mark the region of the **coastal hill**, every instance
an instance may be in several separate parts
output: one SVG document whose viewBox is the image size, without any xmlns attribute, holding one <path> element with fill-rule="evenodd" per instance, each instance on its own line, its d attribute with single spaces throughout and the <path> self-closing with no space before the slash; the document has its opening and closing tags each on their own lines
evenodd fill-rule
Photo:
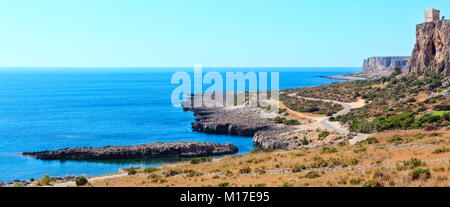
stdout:
<svg viewBox="0 0 450 207">
<path fill-rule="evenodd" d="M 439 73 L 443 73 L 447 77 L 450 73 L 450 20 L 437 20 L 416 25 L 416 42 L 408 65 L 403 69 L 405 73 L 409 74 L 412 73 L 422 73 L 428 71 L 435 70 Z"/>
</svg>

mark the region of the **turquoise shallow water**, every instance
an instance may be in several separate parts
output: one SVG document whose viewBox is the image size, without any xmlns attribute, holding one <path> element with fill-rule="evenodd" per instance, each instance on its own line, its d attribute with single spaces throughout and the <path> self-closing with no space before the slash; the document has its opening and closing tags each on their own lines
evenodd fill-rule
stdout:
<svg viewBox="0 0 450 207">
<path fill-rule="evenodd" d="M 2 68 L 0 72 L 0 181 L 8 181 L 18 179 L 40 178 L 47 174 L 54 176 L 79 175 L 90 176 L 117 172 L 118 168 L 134 166 L 157 166 L 165 163 L 179 161 L 168 159 L 123 160 L 101 161 L 43 161 L 21 156 L 20 152 L 30 151 L 53 150 L 70 147 L 117 145 L 132 145 L 153 142 L 196 141 L 226 143 L 230 142 L 239 147 L 239 153 L 246 153 L 253 149 L 252 138 L 223 135 L 212 135 L 191 131 L 190 123 L 195 120 L 191 113 L 172 106 L 170 99 L 172 91 L 177 85 L 170 85 L 171 75 L 176 71 L 192 72 L 193 68 Z M 344 74 L 360 71 L 358 68 L 207 68 L 203 72 L 214 70 L 220 73 L 238 71 L 255 71 L 280 72 L 280 89 L 326 84 L 337 81 L 318 77 L 320 76 Z"/>
</svg>

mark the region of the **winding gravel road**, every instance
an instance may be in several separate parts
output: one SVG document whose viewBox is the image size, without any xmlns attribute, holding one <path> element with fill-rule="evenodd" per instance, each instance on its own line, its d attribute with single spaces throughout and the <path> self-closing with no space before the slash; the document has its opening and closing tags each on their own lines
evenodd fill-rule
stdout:
<svg viewBox="0 0 450 207">
<path fill-rule="evenodd" d="M 341 105 L 345 108 L 333 115 L 333 117 L 346 114 L 350 112 L 351 109 L 358 108 L 362 107 L 364 104 L 364 100 L 361 100 L 357 102 L 353 103 L 346 103 L 338 101 L 332 100 L 323 99 L 311 98 L 299 96 L 296 97 L 301 98 L 303 98 L 308 100 L 323 101 L 330 102 Z M 326 128 L 331 131 L 335 131 L 346 135 L 350 134 L 350 133 L 347 128 L 343 127 L 342 125 L 337 122 L 331 122 L 329 121 L 330 117 L 326 117 L 318 120 L 319 123 Z M 350 139 L 350 144 L 354 145 L 360 141 L 367 139 L 368 135 L 367 134 L 357 133 L 355 137 L 351 140 Z M 289 95 L 292 96 L 292 94 Z"/>
</svg>

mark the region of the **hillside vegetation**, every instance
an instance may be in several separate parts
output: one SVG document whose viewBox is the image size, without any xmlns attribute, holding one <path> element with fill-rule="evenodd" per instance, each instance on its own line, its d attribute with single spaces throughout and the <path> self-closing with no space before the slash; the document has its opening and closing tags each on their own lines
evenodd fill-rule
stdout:
<svg viewBox="0 0 450 207">
<path fill-rule="evenodd" d="M 187 186 L 248 187 L 277 186 L 281 187 L 302 186 L 351 186 L 370 187 L 393 186 L 450 186 L 448 176 L 450 172 L 450 137 L 449 78 L 430 72 L 423 75 L 402 76 L 397 68 L 393 74 L 388 77 L 374 80 L 342 82 L 324 86 L 284 90 L 281 99 L 289 109 L 302 112 L 333 114 L 341 108 L 325 101 L 313 101 L 298 97 L 318 98 L 348 102 L 353 102 L 359 99 L 365 99 L 366 103 L 363 107 L 352 109 L 349 113 L 331 118 L 332 121 L 337 121 L 348 127 L 351 132 L 370 133 L 368 138 L 353 145 L 339 140 L 340 134 L 323 130 L 310 130 L 302 136 L 291 134 L 302 149 L 283 151 L 277 151 L 270 149 L 257 149 L 248 154 L 209 159 L 193 160 L 189 162 L 167 165 L 151 170 L 141 170 L 134 174 L 122 177 L 95 181 L 88 185 L 93 186 Z M 325 138 L 333 139 L 324 145 L 309 145 L 315 140 L 320 140 Z M 284 123 L 285 119 L 276 121 Z"/>
</svg>

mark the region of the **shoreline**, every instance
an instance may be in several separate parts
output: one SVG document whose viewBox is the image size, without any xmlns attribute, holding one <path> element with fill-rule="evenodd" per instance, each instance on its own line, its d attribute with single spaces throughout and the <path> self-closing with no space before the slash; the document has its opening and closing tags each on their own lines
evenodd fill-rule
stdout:
<svg viewBox="0 0 450 207">
<path fill-rule="evenodd" d="M 323 78 L 339 80 L 353 81 L 356 80 L 365 80 L 370 79 L 360 73 L 349 73 L 351 74 L 344 75 L 340 75 L 322 76 L 318 76 L 322 78 Z"/>
</svg>

